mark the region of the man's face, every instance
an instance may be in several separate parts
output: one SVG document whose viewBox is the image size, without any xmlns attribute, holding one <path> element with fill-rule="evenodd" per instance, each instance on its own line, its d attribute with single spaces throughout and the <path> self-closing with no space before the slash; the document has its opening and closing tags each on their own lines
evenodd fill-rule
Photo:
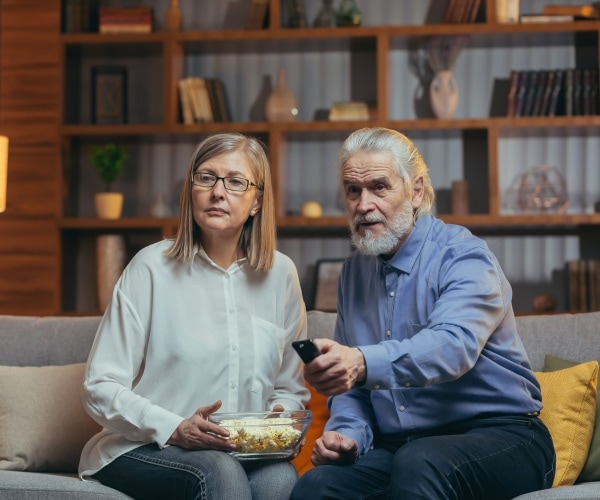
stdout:
<svg viewBox="0 0 600 500">
<path fill-rule="evenodd" d="M 349 218 L 352 242 L 360 252 L 370 255 L 391 255 L 398 250 L 414 226 L 413 211 L 421 205 L 423 177 L 419 176 L 413 181 L 415 186 L 412 193 L 407 193 L 402 179 L 396 172 L 391 154 L 384 152 L 365 152 L 361 151 L 350 158 L 343 167 L 342 175 L 345 203 Z"/>
</svg>

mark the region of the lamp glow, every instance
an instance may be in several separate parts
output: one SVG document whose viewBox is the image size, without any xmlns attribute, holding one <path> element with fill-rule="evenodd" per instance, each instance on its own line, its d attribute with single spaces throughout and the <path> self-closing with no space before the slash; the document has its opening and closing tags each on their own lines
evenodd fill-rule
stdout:
<svg viewBox="0 0 600 500">
<path fill-rule="evenodd" d="M 8 146 L 9 142 L 8 137 L 4 136 L 0 136 L 0 213 L 5 211 L 6 207 L 6 202 L 7 182 Z"/>
</svg>

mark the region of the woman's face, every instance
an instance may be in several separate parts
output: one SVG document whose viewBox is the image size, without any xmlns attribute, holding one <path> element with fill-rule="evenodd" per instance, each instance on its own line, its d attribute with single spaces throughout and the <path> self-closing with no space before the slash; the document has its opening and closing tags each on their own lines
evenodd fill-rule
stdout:
<svg viewBox="0 0 600 500">
<path fill-rule="evenodd" d="M 229 236 L 238 239 L 244 224 L 253 211 L 258 211 L 261 206 L 261 192 L 251 183 L 246 191 L 234 191 L 226 189 L 224 180 L 218 179 L 213 187 L 192 185 L 192 206 L 194 219 L 204 235 Z M 255 185 L 257 180 L 253 177 L 248 160 L 242 153 L 236 151 L 217 156 L 201 164 L 196 168 L 195 173 L 203 173 L 218 177 L 232 177 L 246 179 Z M 245 185 L 245 182 L 238 182 L 234 180 L 231 185 Z"/>
</svg>

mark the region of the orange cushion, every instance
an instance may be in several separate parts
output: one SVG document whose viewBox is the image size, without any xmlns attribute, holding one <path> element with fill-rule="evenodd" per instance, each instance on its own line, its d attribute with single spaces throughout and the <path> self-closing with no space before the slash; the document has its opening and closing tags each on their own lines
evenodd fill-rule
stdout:
<svg viewBox="0 0 600 500">
<path fill-rule="evenodd" d="M 307 406 L 312 412 L 312 421 L 306 435 L 306 442 L 299 455 L 291 462 L 296 468 L 300 476 L 309 470 L 313 468 L 310 458 L 317 438 L 322 436 L 325 424 L 329 417 L 329 412 L 327 406 L 327 397 L 318 393 L 308 382 L 306 385 L 311 394 L 311 398 Z"/>
</svg>

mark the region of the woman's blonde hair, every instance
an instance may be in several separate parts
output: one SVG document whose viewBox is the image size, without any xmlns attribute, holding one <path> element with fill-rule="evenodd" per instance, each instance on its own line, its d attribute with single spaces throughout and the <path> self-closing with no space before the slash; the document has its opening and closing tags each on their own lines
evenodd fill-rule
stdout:
<svg viewBox="0 0 600 500">
<path fill-rule="evenodd" d="M 380 127 L 359 129 L 351 134 L 345 141 L 340 149 L 338 156 L 338 167 L 340 176 L 345 163 L 353 156 L 360 151 L 371 152 L 384 152 L 391 153 L 396 171 L 404 181 L 405 188 L 408 193 L 412 192 L 414 178 L 419 175 L 423 175 L 424 196 L 421 204 L 414 214 L 415 221 L 422 215 L 435 213 L 435 194 L 431 182 L 427 166 L 420 152 L 410 139 L 398 131 Z"/>
<path fill-rule="evenodd" d="M 201 230 L 194 220 L 192 202 L 192 177 L 197 168 L 206 161 L 223 154 L 239 152 L 246 156 L 251 169 L 254 182 L 262 192 L 262 205 L 256 215 L 248 218 L 243 227 L 239 244 L 251 267 L 258 270 L 268 270 L 272 268 L 274 261 L 276 242 L 275 207 L 270 168 L 264 145 L 258 139 L 235 133 L 223 133 L 209 136 L 201 142 L 193 154 L 189 163 L 180 198 L 177 234 L 171 247 L 165 252 L 167 256 L 183 263 L 190 262 L 194 256 L 194 246 L 199 243 Z"/>
</svg>

